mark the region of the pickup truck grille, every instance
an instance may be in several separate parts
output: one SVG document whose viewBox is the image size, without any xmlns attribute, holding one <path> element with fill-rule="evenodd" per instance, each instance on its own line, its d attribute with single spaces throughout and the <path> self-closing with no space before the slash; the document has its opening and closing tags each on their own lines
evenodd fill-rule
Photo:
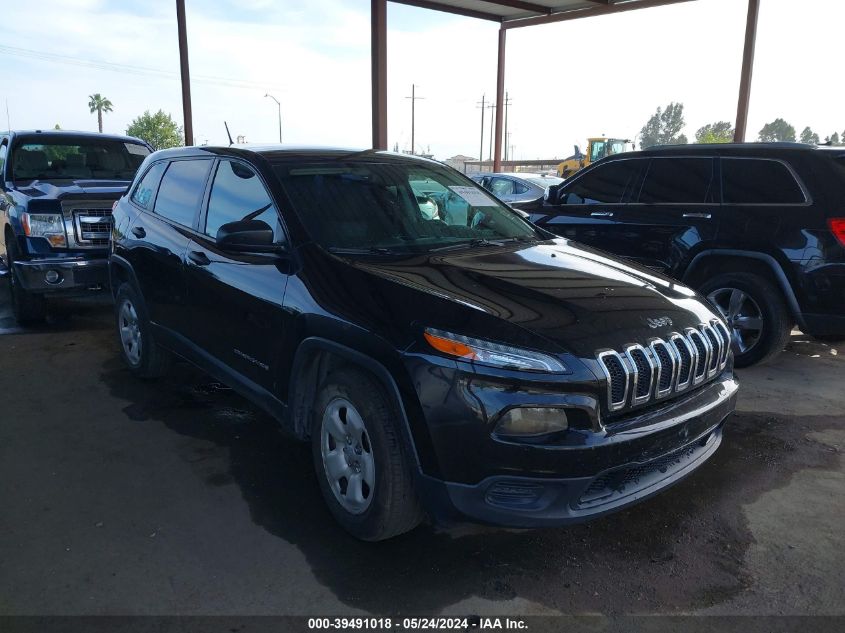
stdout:
<svg viewBox="0 0 845 633">
<path fill-rule="evenodd" d="M 82 246 L 104 246 L 108 245 L 112 227 L 112 217 L 110 209 L 76 209 L 73 213 L 75 234 L 77 243 Z"/>
<path fill-rule="evenodd" d="M 656 338 L 649 340 L 646 345 L 636 344 L 628 345 L 623 351 L 605 350 L 598 352 L 597 357 L 607 383 L 607 408 L 611 412 L 663 399 L 701 384 L 717 375 L 726 366 L 730 350 L 731 338 L 729 331 L 721 320 L 714 319 L 709 323 L 702 323 L 698 327 L 672 333 L 667 340 Z"/>
</svg>

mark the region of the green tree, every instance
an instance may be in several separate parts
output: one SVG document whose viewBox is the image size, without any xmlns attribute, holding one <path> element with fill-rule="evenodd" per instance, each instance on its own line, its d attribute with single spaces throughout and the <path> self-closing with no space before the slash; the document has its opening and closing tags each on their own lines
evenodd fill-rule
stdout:
<svg viewBox="0 0 845 633">
<path fill-rule="evenodd" d="M 778 118 L 773 121 L 763 126 L 759 133 L 759 142 L 796 142 L 796 129 L 782 118 Z"/>
<path fill-rule="evenodd" d="M 686 136 L 680 133 L 685 124 L 683 113 L 684 104 L 672 102 L 663 111 L 659 106 L 654 114 L 640 131 L 641 140 L 640 144 L 643 149 L 657 145 L 684 144 L 688 142 Z"/>
<path fill-rule="evenodd" d="M 103 112 L 113 112 L 113 103 L 108 99 L 102 96 L 98 93 L 94 94 L 89 96 L 89 103 L 88 105 L 91 113 L 97 112 L 99 133 L 103 132 Z"/>
<path fill-rule="evenodd" d="M 734 129 L 730 122 L 724 121 L 720 121 L 714 123 L 708 124 L 700 128 L 696 133 L 696 143 L 729 143 L 733 141 L 734 135 Z"/>
<path fill-rule="evenodd" d="M 153 115 L 147 110 L 144 114 L 133 120 L 126 130 L 128 135 L 137 137 L 147 142 L 156 150 L 165 149 L 183 145 L 182 128 L 174 121 L 170 115 L 160 110 Z"/>
<path fill-rule="evenodd" d="M 826 137 L 825 140 L 826 143 L 830 143 L 832 145 L 839 145 L 840 143 L 840 138 L 839 133 L 835 132 L 830 136 Z"/>
<path fill-rule="evenodd" d="M 805 144 L 816 145 L 820 144 L 820 139 L 818 134 L 812 131 L 812 130 L 808 125 L 802 132 L 800 138 L 800 142 Z"/>
</svg>

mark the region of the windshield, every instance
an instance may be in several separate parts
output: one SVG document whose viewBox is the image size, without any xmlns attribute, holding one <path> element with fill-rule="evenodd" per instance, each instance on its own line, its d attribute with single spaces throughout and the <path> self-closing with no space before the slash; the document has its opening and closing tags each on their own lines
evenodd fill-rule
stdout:
<svg viewBox="0 0 845 633">
<path fill-rule="evenodd" d="M 86 138 L 76 140 L 65 137 L 52 139 L 48 137 L 39 139 L 37 143 L 23 142 L 15 147 L 13 162 L 13 180 L 18 181 L 77 179 L 92 180 L 132 180 L 138 168 L 150 151 L 146 146 L 136 143 Z"/>
<path fill-rule="evenodd" d="M 536 231 L 516 213 L 492 198 L 481 188 L 449 169 L 417 163 L 324 161 L 312 164 L 277 164 L 274 169 L 312 239 L 330 250 L 354 252 L 384 252 L 411 253 L 428 251 L 444 247 L 538 238 Z"/>
<path fill-rule="evenodd" d="M 545 176 L 539 176 L 535 177 L 531 177 L 523 178 L 527 181 L 540 187 L 545 188 L 562 183 L 563 179 L 557 177 Z"/>
</svg>

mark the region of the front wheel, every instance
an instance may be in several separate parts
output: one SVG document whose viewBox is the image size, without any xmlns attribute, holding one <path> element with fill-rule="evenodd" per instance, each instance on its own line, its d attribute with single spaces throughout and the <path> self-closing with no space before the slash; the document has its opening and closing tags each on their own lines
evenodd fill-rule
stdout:
<svg viewBox="0 0 845 633">
<path fill-rule="evenodd" d="M 123 359 L 131 371 L 139 377 L 146 378 L 157 378 L 166 374 L 170 364 L 170 354 L 156 343 L 139 294 L 127 282 L 118 287 L 115 304 L 115 315 L 118 336 Z"/>
<path fill-rule="evenodd" d="M 7 255 L 9 271 L 9 281 L 10 301 L 14 318 L 19 324 L 24 326 L 45 321 L 47 314 L 47 303 L 43 295 L 33 294 L 25 289 L 17 278 L 14 266 L 14 262 L 18 255 L 15 238 L 7 239 Z"/>
<path fill-rule="evenodd" d="M 360 370 L 348 368 L 334 372 L 327 377 L 320 389 L 315 407 L 311 433 L 312 453 L 316 472 L 322 494 L 334 518 L 351 534 L 365 541 L 384 540 L 413 529 L 423 519 L 413 484 L 413 475 L 410 458 L 402 436 L 396 408 L 380 383 Z"/>
<path fill-rule="evenodd" d="M 720 275 L 704 283 L 699 289 L 722 314 L 732 332 L 735 366 L 744 367 L 768 361 L 782 351 L 788 342 L 793 323 L 781 292 L 769 280 L 754 274 L 737 272 Z"/>
</svg>

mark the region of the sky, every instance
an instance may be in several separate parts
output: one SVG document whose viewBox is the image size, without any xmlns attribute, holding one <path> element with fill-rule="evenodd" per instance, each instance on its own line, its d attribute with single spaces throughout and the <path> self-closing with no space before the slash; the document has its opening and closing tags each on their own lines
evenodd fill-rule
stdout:
<svg viewBox="0 0 845 633">
<path fill-rule="evenodd" d="M 697 0 L 677 5 L 508 31 L 506 85 L 512 104 L 508 110 L 510 141 L 516 159 L 567 157 L 590 136 L 605 135 L 633 139 L 657 107 L 673 101 L 684 103 L 688 138 L 705 123 L 735 119 L 747 3 L 743 0 Z M 371 141 L 369 0 L 186 0 L 196 143 L 228 144 L 223 122 L 249 142 L 278 142 L 277 106 L 265 93 L 280 100 L 284 143 L 369 148 Z M 113 101 L 114 111 L 104 116 L 104 132 L 124 133 L 131 120 L 147 110 L 163 110 L 182 123 L 178 48 L 174 0 L 1 0 L 4 28 L 0 44 L 0 119 L 7 111 L 12 129 L 53 128 L 97 130 L 96 115 L 88 112 L 88 95 L 98 92 Z M 495 97 L 497 24 L 388 2 L 388 135 L 390 148 L 410 149 L 412 83 L 416 88 L 416 146 L 442 160 L 458 153 L 478 157 L 481 127 L 480 99 Z M 841 34 L 845 25 L 845 3 L 840 0 L 762 0 L 748 131 L 750 141 L 765 123 L 782 116 L 800 132 L 807 125 L 823 137 L 845 131 L 845 83 L 841 79 Z M 490 110 L 484 118 L 484 158 L 489 152 Z"/>
</svg>

